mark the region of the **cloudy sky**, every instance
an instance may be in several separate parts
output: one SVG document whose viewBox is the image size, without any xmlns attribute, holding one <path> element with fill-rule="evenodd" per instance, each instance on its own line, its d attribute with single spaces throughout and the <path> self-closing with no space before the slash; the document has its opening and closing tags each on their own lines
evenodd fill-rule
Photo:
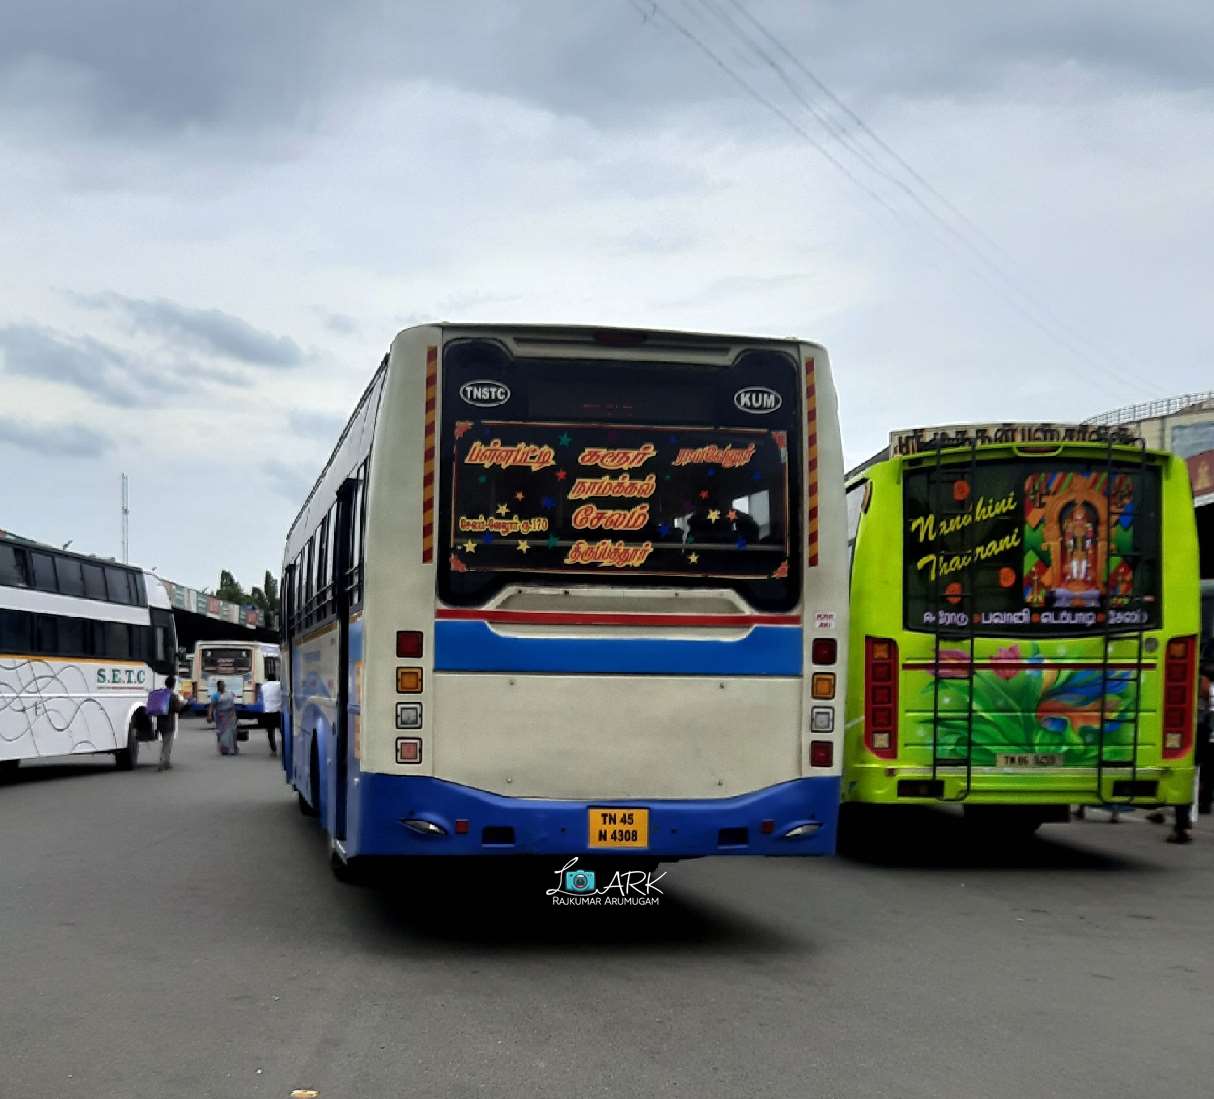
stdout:
<svg viewBox="0 0 1214 1099">
<path fill-rule="evenodd" d="M 1205 0 L 1023 0 L 1019 3 L 870 0 L 431 0 L 269 3 L 264 0 L 5 0 L 0 22 L 0 528 L 102 554 L 118 554 L 120 472 L 131 475 L 131 558 L 189 585 L 213 585 L 222 566 L 249 585 L 279 565 L 285 530 L 376 363 L 399 328 L 426 319 L 590 322 L 804 335 L 831 349 L 849 462 L 868 456 L 892 426 L 977 419 L 1080 418 L 1115 406 L 1214 386 L 1209 305 L 1214 266 L 1214 7 Z"/>
</svg>

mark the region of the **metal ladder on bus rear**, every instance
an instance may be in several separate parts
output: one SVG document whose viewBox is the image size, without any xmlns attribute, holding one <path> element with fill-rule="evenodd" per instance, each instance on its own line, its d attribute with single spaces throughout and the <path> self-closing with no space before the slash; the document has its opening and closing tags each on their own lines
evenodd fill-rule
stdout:
<svg viewBox="0 0 1214 1099">
<path fill-rule="evenodd" d="M 1097 749 L 1096 778 L 1096 797 L 1099 802 L 1116 805 L 1132 805 L 1139 796 L 1135 793 L 1119 798 L 1103 798 L 1104 769 L 1130 768 L 1131 791 L 1137 789 L 1145 625 L 1139 623 L 1136 629 L 1114 629 L 1112 623 L 1113 600 L 1110 562 L 1113 555 L 1113 533 L 1119 519 L 1125 512 L 1125 508 L 1114 508 L 1114 442 L 1110 434 L 1105 455 L 1105 488 L 1104 571 L 1102 596 L 1099 604 L 1103 615 L 1101 634 L 1102 640 L 1100 714 Z M 1117 640 L 1135 639 L 1135 659 L 1130 681 L 1133 688 L 1133 736 L 1130 762 L 1109 761 L 1105 755 L 1108 720 L 1109 668 L 1112 647 Z M 1142 606 L 1143 598 L 1132 593 L 1139 582 L 1139 568 L 1148 555 L 1138 550 L 1136 537 L 1134 550 L 1117 555 L 1133 563 L 1133 579 L 1128 607 Z M 1148 467 L 1145 440 L 1138 438 L 1138 454 L 1133 477 L 1140 493 L 1145 496 L 1146 471 Z M 1158 521 L 1157 515 L 1144 513 L 1141 495 L 1136 504 L 1134 520 L 1136 524 Z M 1124 462 L 1121 470 L 1128 471 L 1131 463 Z"/>
<path fill-rule="evenodd" d="M 959 764 L 952 758 L 942 759 L 939 752 L 941 644 L 945 638 L 964 644 L 967 658 L 965 673 L 950 677 L 966 682 L 965 785 L 955 797 L 944 797 L 942 792 L 936 799 L 943 802 L 964 802 L 972 791 L 973 765 L 973 728 L 976 667 L 975 594 L 973 590 L 973 555 L 976 523 L 972 521 L 962 527 L 962 544 L 960 550 L 947 554 L 937 551 L 937 566 L 932 584 L 933 638 L 932 783 L 942 782 L 937 773 L 942 767 L 955 768 Z M 972 512 L 976 504 L 972 498 L 976 481 L 977 439 L 969 440 L 969 463 L 963 467 L 960 463 L 945 465 L 942 459 L 942 442 L 937 438 L 935 459 L 928 476 L 928 507 L 933 510 L 949 475 L 954 479 L 964 467 L 970 488 L 963 507 L 956 511 L 939 510 L 940 516 L 951 517 Z M 941 625 L 941 565 L 946 558 L 951 560 L 969 554 L 972 562 L 961 574 L 965 577 L 959 603 L 965 618 L 964 630 L 945 630 Z"/>
</svg>

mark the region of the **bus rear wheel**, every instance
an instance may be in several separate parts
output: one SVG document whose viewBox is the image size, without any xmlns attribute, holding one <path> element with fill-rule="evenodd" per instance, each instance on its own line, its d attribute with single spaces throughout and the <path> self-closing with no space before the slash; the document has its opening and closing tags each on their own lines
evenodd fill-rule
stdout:
<svg viewBox="0 0 1214 1099">
<path fill-rule="evenodd" d="M 139 747 L 139 739 L 133 722 L 128 728 L 126 747 L 118 750 L 114 753 L 117 769 L 124 771 L 131 771 L 135 769 L 138 763 Z"/>
</svg>

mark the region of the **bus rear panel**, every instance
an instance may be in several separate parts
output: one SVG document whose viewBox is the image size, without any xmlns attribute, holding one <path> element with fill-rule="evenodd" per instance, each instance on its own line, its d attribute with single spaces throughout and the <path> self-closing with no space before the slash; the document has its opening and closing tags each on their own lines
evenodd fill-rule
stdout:
<svg viewBox="0 0 1214 1099">
<path fill-rule="evenodd" d="M 349 624 L 351 748 L 342 805 L 320 806 L 344 855 L 618 855 L 662 859 L 709 854 L 824 854 L 833 850 L 841 751 L 846 609 L 841 492 L 822 492 L 832 469 L 841 476 L 833 393 L 823 351 L 796 343 L 610 332 L 606 341 L 581 330 L 417 329 L 398 336 L 387 365 L 368 468 L 364 527 L 359 536 L 366 588 Z M 292 674 L 307 680 L 309 661 L 324 679 L 326 635 L 307 638 L 292 651 Z M 334 760 L 334 780 L 315 784 L 343 798 Z"/>
<path fill-rule="evenodd" d="M 845 800 L 877 803 L 958 802 L 968 805 L 1181 804 L 1191 800 L 1197 622 L 1195 526 L 1184 465 L 1169 456 L 1127 446 L 1076 444 L 1043 448 L 973 447 L 877 463 L 852 485 L 861 509 L 853 561 L 853 628 Z"/>
</svg>

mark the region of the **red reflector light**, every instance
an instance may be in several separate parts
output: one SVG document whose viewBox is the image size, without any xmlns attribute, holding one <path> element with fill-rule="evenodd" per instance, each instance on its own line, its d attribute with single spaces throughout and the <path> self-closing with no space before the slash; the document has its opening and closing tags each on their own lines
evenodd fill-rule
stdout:
<svg viewBox="0 0 1214 1099">
<path fill-rule="evenodd" d="M 814 638 L 811 648 L 811 654 L 812 662 L 817 665 L 833 665 L 837 659 L 837 642 L 835 638 Z"/>
<path fill-rule="evenodd" d="M 867 750 L 878 758 L 893 759 L 898 755 L 897 735 L 898 719 L 898 684 L 897 677 L 898 649 L 896 643 L 889 639 L 866 637 L 865 642 L 865 716 L 864 743 Z"/>
<path fill-rule="evenodd" d="M 814 767 L 829 767 L 833 765 L 833 741 L 813 740 L 810 746 L 810 765 Z"/>
<path fill-rule="evenodd" d="M 773 833 L 775 823 L 773 819 L 765 819 L 761 822 L 760 829 L 762 834 L 768 835 Z"/>
<path fill-rule="evenodd" d="M 456 819 L 454 823 L 454 830 L 456 834 L 463 835 L 469 833 L 470 824 L 469 819 Z"/>
<path fill-rule="evenodd" d="M 398 631 L 396 635 L 396 654 L 398 658 L 409 658 L 416 659 L 421 658 L 423 649 L 423 636 L 421 631 Z"/>
<path fill-rule="evenodd" d="M 1196 716 L 1194 709 L 1196 698 L 1196 637 L 1170 638 L 1166 649 L 1165 666 L 1165 702 L 1163 727 L 1164 737 L 1163 758 L 1168 759 L 1181 759 L 1193 750 Z"/>
</svg>

